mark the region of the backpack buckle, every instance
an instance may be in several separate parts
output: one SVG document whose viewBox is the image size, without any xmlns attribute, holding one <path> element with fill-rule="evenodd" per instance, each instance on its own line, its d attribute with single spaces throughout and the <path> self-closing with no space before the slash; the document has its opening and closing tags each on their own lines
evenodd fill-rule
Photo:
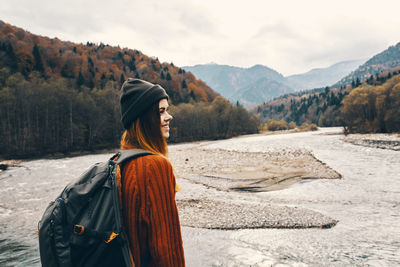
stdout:
<svg viewBox="0 0 400 267">
<path fill-rule="evenodd" d="M 109 243 L 119 235 L 118 233 L 112 232 L 108 238 L 108 240 L 105 240 L 105 243 L 108 244 Z"/>
<path fill-rule="evenodd" d="M 85 227 L 81 225 L 75 225 L 73 229 L 74 234 L 81 235 L 84 233 L 85 229 Z"/>
</svg>

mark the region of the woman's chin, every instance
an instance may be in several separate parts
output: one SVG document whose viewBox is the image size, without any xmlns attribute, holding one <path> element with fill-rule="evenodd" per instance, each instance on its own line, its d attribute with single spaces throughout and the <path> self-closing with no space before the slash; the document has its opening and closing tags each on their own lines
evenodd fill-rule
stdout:
<svg viewBox="0 0 400 267">
<path fill-rule="evenodd" d="M 170 135 L 169 132 L 163 132 L 162 135 L 165 139 L 168 139 Z"/>
</svg>

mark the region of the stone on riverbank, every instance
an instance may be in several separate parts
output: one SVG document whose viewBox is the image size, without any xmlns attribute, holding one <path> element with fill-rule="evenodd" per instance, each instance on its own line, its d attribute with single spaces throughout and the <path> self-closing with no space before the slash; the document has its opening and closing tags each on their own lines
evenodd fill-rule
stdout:
<svg viewBox="0 0 400 267">
<path fill-rule="evenodd" d="M 0 161 L 0 172 L 3 171 L 7 170 L 10 167 L 20 167 L 21 161 L 15 160 L 2 160 L 4 161 Z"/>
</svg>

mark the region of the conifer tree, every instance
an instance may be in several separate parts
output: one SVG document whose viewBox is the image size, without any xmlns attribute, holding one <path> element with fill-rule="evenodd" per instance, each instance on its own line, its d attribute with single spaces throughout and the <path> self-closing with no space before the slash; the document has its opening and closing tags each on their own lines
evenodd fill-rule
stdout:
<svg viewBox="0 0 400 267">
<path fill-rule="evenodd" d="M 78 75 L 77 83 L 78 87 L 84 85 L 85 83 L 85 79 L 81 71 L 80 71 Z"/>
<path fill-rule="evenodd" d="M 135 63 L 135 59 L 132 55 L 131 60 L 130 62 L 129 60 L 128 66 L 131 71 L 135 71 L 136 69 Z"/>
<path fill-rule="evenodd" d="M 0 39 L 0 50 L 6 51 L 5 52 L 9 59 L 7 66 L 9 67 L 12 72 L 16 72 L 18 69 L 18 60 L 17 56 L 16 56 L 12 45 L 10 41 L 2 42 Z"/>
<path fill-rule="evenodd" d="M 35 44 L 33 48 L 32 54 L 34 57 L 35 64 L 34 65 L 34 70 L 36 70 L 43 73 L 44 72 L 44 68 L 40 53 L 38 46 Z"/>
<path fill-rule="evenodd" d="M 187 88 L 187 85 L 185 80 L 182 80 L 182 88 Z"/>
</svg>

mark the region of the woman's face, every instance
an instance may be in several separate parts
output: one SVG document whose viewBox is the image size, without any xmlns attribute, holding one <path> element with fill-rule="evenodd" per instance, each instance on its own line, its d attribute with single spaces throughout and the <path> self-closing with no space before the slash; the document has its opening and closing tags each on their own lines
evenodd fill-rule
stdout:
<svg viewBox="0 0 400 267">
<path fill-rule="evenodd" d="M 169 105 L 167 99 L 161 99 L 159 103 L 159 111 L 160 115 L 161 127 L 162 136 L 165 138 L 169 138 L 169 132 L 170 128 L 169 127 L 169 123 L 172 119 L 173 117 L 168 113 L 168 109 Z"/>
</svg>

